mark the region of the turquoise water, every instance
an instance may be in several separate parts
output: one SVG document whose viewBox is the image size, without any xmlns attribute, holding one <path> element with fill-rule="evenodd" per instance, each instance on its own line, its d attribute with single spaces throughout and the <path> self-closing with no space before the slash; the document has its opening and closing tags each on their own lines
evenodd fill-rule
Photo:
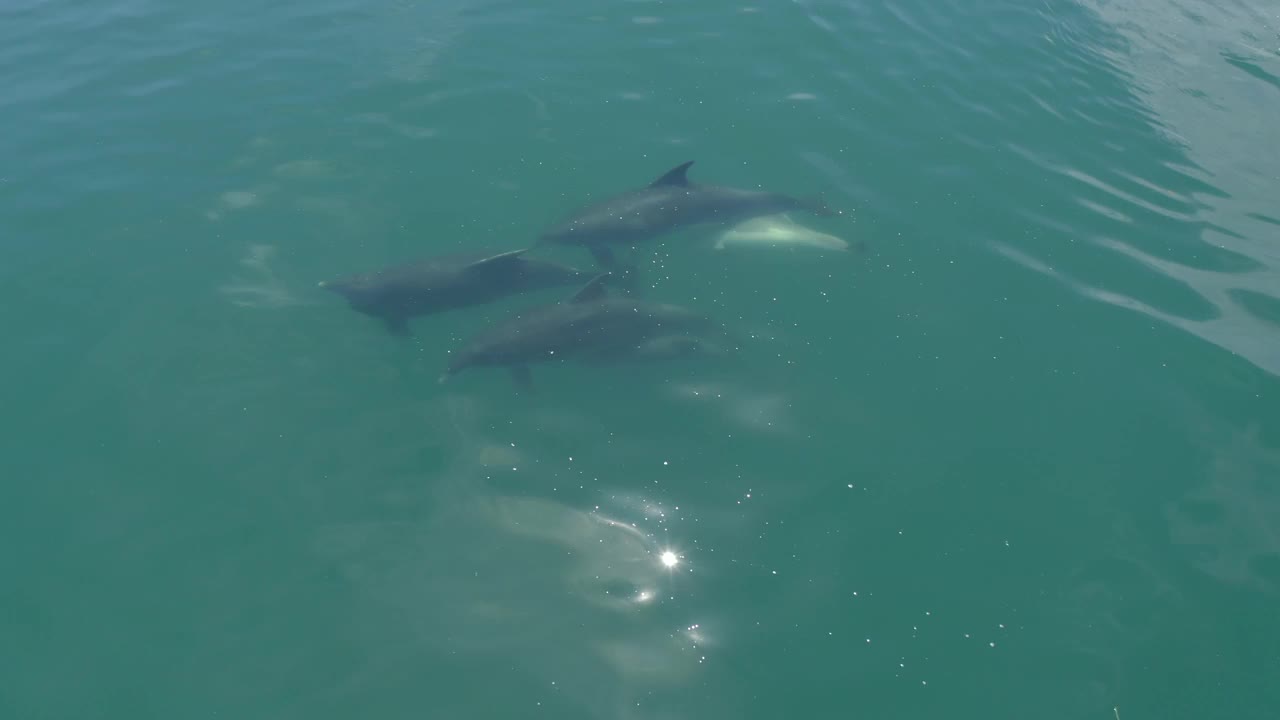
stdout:
<svg viewBox="0 0 1280 720">
<path fill-rule="evenodd" d="M 0 268 L 6 336 L 0 570 L 0 718 L 1274 718 L 1280 703 L 1280 205 L 1280 30 L 1275 12 L 1236 2 L 683 2 L 525 3 L 470 0 L 189 4 L 12 0 L 0 10 Z M 336 276 L 464 247 L 518 248 L 586 200 L 644 184 L 687 159 L 693 180 L 825 196 L 843 215 L 792 219 L 867 247 L 864 255 L 799 248 L 714 247 L 719 228 L 686 230 L 640 248 L 648 297 L 704 310 L 751 338 L 734 363 L 536 368 L 537 394 L 518 394 L 507 374 L 477 371 L 439 385 L 449 352 L 490 321 L 569 294 L 555 290 L 415 321 L 411 339 L 395 338 L 315 285 Z M 587 253 L 565 248 L 545 256 L 591 268 Z"/>
</svg>

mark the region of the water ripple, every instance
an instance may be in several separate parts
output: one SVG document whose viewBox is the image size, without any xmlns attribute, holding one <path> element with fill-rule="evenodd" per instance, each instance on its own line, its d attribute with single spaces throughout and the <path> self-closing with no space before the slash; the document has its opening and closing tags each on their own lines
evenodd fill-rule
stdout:
<svg viewBox="0 0 1280 720">
<path fill-rule="evenodd" d="M 924 227 L 913 213 L 917 202 L 938 217 L 954 216 L 955 242 L 975 241 L 1031 267 L 1045 268 L 1088 297 L 1144 313 L 1192 333 L 1274 372 L 1280 362 L 1280 341 L 1265 310 L 1277 296 L 1277 254 L 1261 218 L 1280 158 L 1263 130 L 1246 119 L 1280 115 L 1280 103 L 1226 91 L 1211 76 L 1197 77 L 1193 33 L 1160 29 L 1182 23 L 1141 9 L 1089 8 L 1059 2 L 984 10 L 984 24 L 959 43 L 951 39 L 951 5 L 926 12 L 911 3 L 871 4 L 805 2 L 799 11 L 840 47 L 844 69 L 827 75 L 844 86 L 830 120 L 862 138 L 858 165 L 877 172 L 880 186 L 899 185 L 905 191 L 895 206 L 883 192 L 854 186 L 848 156 L 805 149 L 798 153 L 861 207 L 871 206 L 909 231 Z M 1254 12 L 1235 6 L 1226 15 L 1198 16 L 1228 33 Z M 908 172 L 892 166 L 894 157 L 929 158 L 914 174 L 928 182 L 898 180 Z M 1269 93 L 1269 73 L 1254 66 L 1265 58 L 1254 53 L 1245 74 Z M 1017 236 L 992 242 L 982 226 L 1007 227 Z M 1246 130 L 1247 135 L 1207 134 L 1218 125 Z M 1211 120 L 1200 116 L 1217 106 L 1232 116 Z M 1111 20 L 1119 32 L 1098 33 L 1099 19 Z M 1003 188 L 1002 197 L 981 192 L 973 183 Z M 875 90 L 859 76 L 871 71 L 882 81 Z M 1127 264 L 1102 263 L 1099 253 L 1126 258 Z M 1174 79 L 1152 74 L 1156 68 L 1176 68 Z M 884 44 L 905 36 L 919 39 L 909 46 Z M 1183 91 L 1193 89 L 1216 103 L 1208 104 Z M 1026 33 L 1030 16 L 1044 31 Z M 820 97 L 838 94 L 817 88 Z"/>
</svg>

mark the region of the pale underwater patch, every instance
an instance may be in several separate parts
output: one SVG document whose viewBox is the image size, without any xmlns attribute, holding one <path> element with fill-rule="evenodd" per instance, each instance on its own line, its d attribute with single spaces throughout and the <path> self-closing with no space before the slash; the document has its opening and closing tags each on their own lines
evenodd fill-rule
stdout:
<svg viewBox="0 0 1280 720">
<path fill-rule="evenodd" d="M 786 394 L 775 392 L 764 392 L 725 383 L 678 383 L 671 386 L 669 392 L 683 401 L 712 405 L 720 411 L 726 419 L 741 427 L 761 432 L 790 433 L 797 429 L 791 414 L 791 400 Z"/>
<path fill-rule="evenodd" d="M 272 267 L 272 261 L 277 249 L 270 245 L 256 244 L 250 246 L 246 255 L 239 263 L 250 272 L 252 277 L 247 280 L 239 276 L 233 278 L 231 282 L 220 287 L 219 292 L 228 298 L 233 304 L 244 307 L 267 308 L 281 308 L 308 305 L 313 303 L 297 298 L 277 275 Z"/>
<path fill-rule="evenodd" d="M 841 238 L 809 228 L 796 222 L 787 213 L 783 213 L 750 219 L 731 227 L 720 234 L 715 244 L 715 249 L 723 249 L 730 246 L 762 246 L 779 248 L 796 247 L 806 247 L 834 251 L 849 251 L 849 243 Z"/>
<path fill-rule="evenodd" d="M 265 196 L 275 189 L 268 186 L 261 186 L 248 190 L 235 190 L 222 193 L 218 198 L 214 206 L 205 212 L 205 217 L 211 221 L 221 220 L 226 213 L 248 209 L 261 205 Z"/>
<path fill-rule="evenodd" d="M 373 658 L 404 656 L 428 650 L 447 660 L 484 658 L 502 663 L 518 674 L 538 677 L 541 684 L 593 717 L 618 717 L 616 710 L 697 683 L 717 633 L 703 629 L 704 618 L 686 616 L 668 603 L 676 589 L 686 590 L 691 580 L 680 557 L 674 568 L 663 561 L 669 551 L 643 522 L 627 522 L 594 509 L 581 509 L 545 498 L 477 492 L 473 475 L 460 479 L 464 489 L 424 522 L 393 523 L 380 520 L 334 525 L 317 538 L 317 551 L 336 564 L 358 598 L 358 627 L 368 634 Z"/>
</svg>

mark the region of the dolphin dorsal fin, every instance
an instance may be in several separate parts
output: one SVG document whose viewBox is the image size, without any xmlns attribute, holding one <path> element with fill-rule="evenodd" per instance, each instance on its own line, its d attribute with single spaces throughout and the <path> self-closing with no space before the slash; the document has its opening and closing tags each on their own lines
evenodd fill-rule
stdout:
<svg viewBox="0 0 1280 720">
<path fill-rule="evenodd" d="M 571 304 L 596 301 L 603 298 L 606 293 L 606 287 L 603 280 L 608 277 L 611 273 L 603 273 L 596 276 L 584 286 L 567 301 Z"/>
<path fill-rule="evenodd" d="M 481 270 L 493 268 L 516 261 L 519 257 L 529 250 L 525 248 L 494 255 L 477 261 L 467 267 L 467 270 Z"/>
<path fill-rule="evenodd" d="M 670 186 L 686 186 L 690 183 L 687 178 L 687 172 L 689 168 L 695 161 L 688 161 L 668 171 L 650 184 L 650 187 Z"/>
</svg>

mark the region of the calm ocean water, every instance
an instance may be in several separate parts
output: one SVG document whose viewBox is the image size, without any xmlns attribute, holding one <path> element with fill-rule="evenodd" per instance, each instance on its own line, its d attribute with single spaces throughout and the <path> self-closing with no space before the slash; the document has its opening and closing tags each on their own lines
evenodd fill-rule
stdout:
<svg viewBox="0 0 1280 720">
<path fill-rule="evenodd" d="M 0 9 L 0 311 L 6 331 L 0 540 L 0 718 L 44 718 L 699 718 L 1251 719 L 1280 714 L 1280 142 L 1280 20 L 1273 9 L 1239 0 L 774 2 L 392 0 L 206 4 L 11 0 Z M 437 384 L 450 352 L 487 323 L 571 293 L 555 289 L 415 321 L 402 339 L 316 286 L 321 280 L 472 246 L 515 250 L 581 203 L 646 183 L 688 159 L 693 180 L 825 197 L 843 215 L 791 219 L 865 247 L 865 255 L 804 248 L 714 247 L 719 228 L 685 230 L 640 248 L 647 297 L 704 310 L 749 338 L 734 362 L 536 368 L 537 394 L 518 394 L 506 373 L 478 371 Z M 545 256 L 589 269 L 587 253 L 558 247 Z"/>
</svg>

